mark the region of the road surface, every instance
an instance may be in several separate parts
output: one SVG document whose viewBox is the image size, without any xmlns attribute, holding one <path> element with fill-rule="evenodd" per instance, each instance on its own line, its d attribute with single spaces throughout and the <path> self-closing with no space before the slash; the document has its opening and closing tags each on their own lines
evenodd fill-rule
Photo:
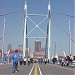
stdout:
<svg viewBox="0 0 75 75">
<path fill-rule="evenodd" d="M 12 73 L 12 65 L 0 65 L 0 75 L 75 75 L 75 68 L 67 67 L 63 67 L 58 65 L 48 64 L 44 65 L 46 64 L 42 64 L 34 63 L 36 64 L 24 65 L 19 65 L 18 69 L 20 70 L 16 73 Z"/>
</svg>

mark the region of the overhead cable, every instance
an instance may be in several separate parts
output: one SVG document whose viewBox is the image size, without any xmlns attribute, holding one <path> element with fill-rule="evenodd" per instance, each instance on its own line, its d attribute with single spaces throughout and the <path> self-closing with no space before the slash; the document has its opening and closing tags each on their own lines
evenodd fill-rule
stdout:
<svg viewBox="0 0 75 75">
<path fill-rule="evenodd" d="M 55 11 L 52 11 L 52 12 L 63 15 L 70 17 L 75 18 L 75 16 L 68 14 L 64 13 L 60 13 Z"/>
<path fill-rule="evenodd" d="M 21 11 L 9 12 L 11 13 L 0 14 L 0 16 L 3 16 L 12 14 L 22 12 L 25 10 L 19 10 Z M 52 12 L 63 15 L 68 16 L 74 18 L 75 18 L 75 16 L 69 14 L 57 12 L 55 11 L 50 11 Z M 36 14 L 39 15 L 47 16 L 48 15 L 42 14 Z M 27 14 L 30 15 L 36 15 L 34 14 Z"/>
<path fill-rule="evenodd" d="M 11 12 L 10 13 L 0 14 L 0 16 L 3 16 L 12 14 L 22 12 L 24 11 L 22 10 L 19 11 Z"/>
</svg>

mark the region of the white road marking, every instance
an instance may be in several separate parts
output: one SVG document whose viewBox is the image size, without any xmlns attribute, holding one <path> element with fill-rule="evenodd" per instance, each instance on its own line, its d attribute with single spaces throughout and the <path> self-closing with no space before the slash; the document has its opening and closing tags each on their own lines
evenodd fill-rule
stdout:
<svg viewBox="0 0 75 75">
<path fill-rule="evenodd" d="M 41 75 L 42 75 L 42 73 L 40 69 L 39 64 L 38 66 L 40 74 Z"/>
<path fill-rule="evenodd" d="M 30 72 L 29 75 L 31 75 L 32 72 L 35 64 L 34 63 L 33 67 L 32 67 Z"/>
</svg>

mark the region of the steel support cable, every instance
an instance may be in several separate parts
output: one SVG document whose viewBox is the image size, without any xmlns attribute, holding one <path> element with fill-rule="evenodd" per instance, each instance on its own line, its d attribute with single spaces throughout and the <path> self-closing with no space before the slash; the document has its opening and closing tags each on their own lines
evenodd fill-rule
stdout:
<svg viewBox="0 0 75 75">
<path fill-rule="evenodd" d="M 4 34 L 5 37 L 6 35 L 9 31 L 8 29 Z M 0 42 L 3 38 L 3 35 L 0 39 Z"/>
<path fill-rule="evenodd" d="M 70 36 L 68 32 L 67 33 L 66 29 L 63 28 L 61 24 L 60 24 L 56 21 L 61 27 L 61 29 L 63 29 L 66 33 L 69 37 Z M 75 42 L 71 36 L 71 39 L 74 44 Z M 56 20 L 55 17 L 54 19 Z"/>
<path fill-rule="evenodd" d="M 32 30 L 30 30 L 28 34 L 27 35 L 27 36 L 36 29 L 36 25 Z"/>
<path fill-rule="evenodd" d="M 21 11 L 9 12 L 11 13 L 0 14 L 0 16 L 10 15 L 13 14 L 23 12 L 25 10 L 19 10 Z"/>
<path fill-rule="evenodd" d="M 42 33 L 46 35 L 46 34 L 39 26 L 40 24 L 45 21 L 48 17 L 49 16 L 45 17 L 41 22 L 40 20 L 40 23 L 36 24 L 31 18 L 27 16 L 28 18 L 35 26 L 27 35 L 29 34 L 36 28 L 40 29 L 42 32 Z"/>
<path fill-rule="evenodd" d="M 51 12 L 59 14 L 66 16 L 73 18 L 75 18 L 75 16 L 69 14 L 63 13 L 61 13 L 54 11 Z"/>
<path fill-rule="evenodd" d="M 22 17 L 20 16 L 19 18 L 19 15 L 14 23 L 12 23 L 11 28 L 10 26 L 4 34 L 6 36 L 8 32 L 10 32 L 13 28 L 15 25 L 13 25 L 17 22 L 16 21 L 20 20 L 18 19 Z M 3 38 L 3 35 L 0 39 L 0 42 Z"/>
<path fill-rule="evenodd" d="M 59 39 L 59 43 L 60 42 L 63 52 L 64 50 L 60 41 Z M 68 33 L 67 34 L 68 36 Z M 59 37 L 60 37 L 60 36 L 59 35 Z"/>
<path fill-rule="evenodd" d="M 43 20 L 42 19 L 38 25 L 37 23 L 38 26 L 45 21 L 48 17 L 49 16 L 45 17 Z"/>
<path fill-rule="evenodd" d="M 15 38 L 16 37 L 17 34 L 18 34 L 20 31 L 19 31 L 21 29 L 21 26 L 23 22 L 20 22 L 20 23 L 15 34 L 15 35 L 13 36 L 12 43 L 14 43 L 15 40 L 17 40 Z M 24 21 L 21 19 L 21 21 Z M 16 36 L 14 37 L 14 36 Z"/>
<path fill-rule="evenodd" d="M 69 33 L 66 31 L 65 31 L 68 36 L 70 37 Z M 72 42 L 75 43 L 75 42 L 71 37 Z"/>
<path fill-rule="evenodd" d="M 10 13 L 0 14 L 0 16 L 4 16 L 7 15 L 18 13 L 23 11 L 25 10 L 22 10 L 13 12 Z M 56 13 L 67 16 L 75 18 L 75 16 L 69 15 L 70 14 L 61 13 L 53 11 L 52 12 Z M 4 33 L 6 34 L 4 35 L 6 35 L 8 31 Z M 75 44 L 75 41 L 73 39 L 71 40 L 74 41 Z M 0 38 L 0 39 L 1 40 L 3 37 Z"/>
<path fill-rule="evenodd" d="M 24 10 L 19 10 L 21 11 L 9 12 L 11 13 L 0 14 L 0 16 L 3 16 L 13 14 L 21 12 L 24 12 Z M 75 18 L 75 16 L 69 14 L 56 12 L 57 11 L 50 11 L 58 14 L 60 14 L 66 16 L 68 16 L 74 18 Z M 46 16 L 48 15 L 42 14 L 26 14 L 29 16 Z"/>
<path fill-rule="evenodd" d="M 13 43 L 14 42 L 14 38 L 16 41 L 16 39 L 13 37 L 17 35 L 19 28 L 21 27 L 19 26 L 18 25 L 17 32 L 15 32 L 15 34 L 12 38 Z"/>
<path fill-rule="evenodd" d="M 41 32 L 47 36 L 45 32 L 39 27 L 39 25 L 45 21 L 48 17 L 48 16 L 41 21 L 40 22 L 38 25 L 38 27 L 40 30 L 41 31 L 43 31 Z"/>
<path fill-rule="evenodd" d="M 65 29 L 63 30 L 67 33 L 68 37 L 69 35 Z M 72 38 L 70 39 L 74 41 Z M 62 28 L 63 28 L 63 27 L 62 26 Z"/>
<path fill-rule="evenodd" d="M 47 36 L 45 32 L 39 27 L 38 28 L 43 34 Z"/>
<path fill-rule="evenodd" d="M 33 29 L 28 32 L 27 36 L 33 31 L 36 29 L 36 25 L 34 21 L 29 17 L 27 15 L 28 18 L 35 26 Z"/>
<path fill-rule="evenodd" d="M 64 50 L 62 46 L 62 44 L 59 38 L 60 38 L 59 33 L 59 31 L 58 33 L 56 27 L 54 27 L 55 31 L 57 34 L 58 39 L 62 50 Z M 52 25 L 53 27 L 53 23 L 52 21 Z"/>
<path fill-rule="evenodd" d="M 24 28 L 24 20 L 22 25 L 21 23 L 21 27 L 19 33 L 18 41 L 20 39 L 21 40 L 23 39 L 21 39 L 23 35 L 24 30 L 23 32 Z"/>
<path fill-rule="evenodd" d="M 37 25 L 31 18 L 27 16 L 30 21 L 36 26 Z"/>
<path fill-rule="evenodd" d="M 70 37 L 69 33 L 65 30 L 64 30 L 69 37 Z M 71 36 L 71 39 L 74 44 L 75 42 Z"/>
</svg>

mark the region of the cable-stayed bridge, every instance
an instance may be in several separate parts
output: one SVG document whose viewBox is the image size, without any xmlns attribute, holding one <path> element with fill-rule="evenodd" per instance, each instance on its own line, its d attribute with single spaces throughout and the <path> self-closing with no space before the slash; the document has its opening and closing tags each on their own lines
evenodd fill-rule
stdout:
<svg viewBox="0 0 75 75">
<path fill-rule="evenodd" d="M 18 12 L 9 13 L 2 15 L 0 15 L 0 16 L 11 15 L 9 14 L 13 15 L 12 14 L 24 12 L 24 14 L 23 18 L 20 22 L 20 26 L 17 26 L 17 28 L 14 28 L 14 29 L 18 30 L 15 32 L 14 30 L 15 35 L 17 35 L 17 32 L 20 37 L 17 37 L 17 44 L 19 44 L 19 40 L 22 40 L 21 44 L 22 42 L 23 45 L 23 57 L 25 57 L 25 51 L 27 47 L 28 45 L 29 47 L 30 42 L 27 41 L 32 40 L 32 37 L 34 39 L 39 38 L 40 39 L 44 39 L 44 44 L 43 44 L 45 49 L 46 55 L 47 58 L 50 59 L 52 52 L 51 54 L 52 49 L 51 51 L 52 46 L 51 48 L 51 42 L 54 37 L 55 39 L 55 36 L 53 34 L 55 32 L 57 32 L 57 36 L 59 34 L 58 38 L 60 35 L 57 31 L 55 27 L 55 31 L 52 31 L 51 31 L 53 27 L 52 28 L 51 17 L 51 12 L 53 12 L 57 13 L 57 12 L 51 10 L 50 0 L 49 2 L 48 0 L 48 13 L 46 14 L 28 14 L 27 6 L 28 6 L 26 1 L 25 0 L 24 8 L 25 9 Z M 64 27 L 63 31 L 65 32 L 66 36 L 64 37 L 69 36 L 66 38 L 69 38 L 69 48 L 66 49 L 68 49 L 68 53 L 71 54 L 71 42 L 73 42 L 73 45 L 75 43 L 73 37 L 72 39 L 71 34 L 72 33 L 68 32 L 67 31 Z M 4 20 L 4 30 L 3 34 L 4 34 L 0 39 L 1 40 L 3 41 L 3 46 L 4 46 L 4 42 L 5 42 L 8 32 L 10 32 L 12 29 L 13 31 L 13 26 L 10 28 L 5 32 L 6 25 L 5 27 L 6 23 L 6 17 Z M 61 14 L 69 17 L 74 18 L 74 16 L 62 13 L 58 13 L 59 14 Z M 35 17 L 36 15 L 37 19 L 36 21 L 38 21 L 39 17 L 43 18 L 39 21 L 40 22 L 35 22 Z M 13 44 L 15 45 L 15 37 L 13 40 L 13 37 L 15 36 L 9 35 L 12 36 L 12 42 L 14 42 Z M 62 52 L 63 52 L 63 48 L 61 42 L 61 40 L 59 40 L 60 44 L 62 48 Z M 70 21 L 68 25 L 69 25 L 69 32 L 71 30 L 70 27 Z M 31 24 L 35 25 L 33 27 L 31 26 L 30 25 Z M 57 44 L 57 40 L 53 40 L 56 41 L 56 45 Z M 2 52 L 4 48 L 4 47 L 3 48 L 2 46 Z M 43 22 L 43 26 L 41 25 Z M 40 33 L 37 34 L 38 31 Z M 28 24 L 30 27 L 29 29 Z M 16 23 L 17 25 L 19 24 L 17 23 Z M 35 36 L 33 35 L 36 34 Z M 19 18 L 21 18 L 20 16 Z M 35 31 L 36 33 L 34 33 Z M 52 32 L 52 34 L 50 33 Z M 51 36 L 53 35 L 53 37 Z M 23 33 L 20 33 L 21 32 Z M 3 39 L 5 40 L 2 40 Z"/>
<path fill-rule="evenodd" d="M 41 2 L 39 3 L 37 8 L 42 9 L 41 8 L 42 7 L 43 7 L 45 11 L 44 5 L 46 4 L 46 8 L 47 8 L 46 14 L 43 13 L 45 12 L 39 13 L 30 13 L 34 10 L 28 8 L 28 1 L 30 2 L 29 0 L 25 0 L 24 3 L 24 9 L 19 11 L 12 12 L 3 14 L 0 14 L 0 19 L 3 19 L 2 24 L 3 22 L 3 29 L 0 33 L 2 32 L 1 36 L 0 37 L 0 42 L 2 53 L 2 58 L 4 57 L 4 53 L 7 48 L 6 48 L 9 43 L 11 44 L 13 49 L 18 48 L 18 46 L 22 46 L 23 48 L 23 52 L 22 56 L 25 57 L 26 55 L 25 50 L 27 49 L 25 48 L 30 48 L 31 53 L 33 53 L 35 49 L 34 46 L 35 40 L 37 39 L 41 40 L 42 45 L 42 49 L 43 47 L 45 51 L 45 56 L 48 60 L 49 59 L 50 63 L 45 64 L 43 61 L 43 63 L 39 63 L 39 61 L 33 62 L 29 66 L 27 62 L 25 66 L 24 64 L 18 66 L 19 71 L 15 73 L 12 73 L 12 63 L 9 64 L 9 58 L 8 60 L 8 64 L 0 64 L 0 75 L 74 75 L 75 73 L 75 68 L 73 67 L 67 67 L 63 66 L 63 68 L 60 63 L 59 65 L 57 61 L 55 64 L 52 64 L 52 60 L 50 60 L 52 58 L 56 56 L 57 58 L 59 54 L 60 55 L 64 55 L 66 58 L 66 55 L 74 55 L 74 46 L 75 42 L 74 37 L 74 26 L 73 21 L 74 23 L 75 16 L 68 14 L 55 11 L 52 8 L 52 3 L 50 2 L 54 1 L 47 0 L 48 3 L 43 5 L 42 3 L 40 8 L 40 5 Z M 35 2 L 39 1 L 40 0 L 35 0 Z M 9 55 L 10 51 L 10 49 L 8 52 Z M 36 2 L 35 4 L 34 8 L 36 6 Z M 0 26 L 1 30 L 2 28 L 0 24 Z M 64 0 L 62 1 L 62 5 L 63 3 Z M 32 5 L 31 2 L 30 5 Z M 35 10 L 39 11 L 37 9 Z M 64 5 L 65 7 L 65 2 Z M 54 15 L 57 14 L 56 16 Z M 63 16 L 65 17 L 60 17 Z M 42 0 L 44 1 L 46 0 Z M 58 19 L 59 18 L 61 19 Z M 1 23 L 1 20 L 0 22 Z"/>
</svg>

